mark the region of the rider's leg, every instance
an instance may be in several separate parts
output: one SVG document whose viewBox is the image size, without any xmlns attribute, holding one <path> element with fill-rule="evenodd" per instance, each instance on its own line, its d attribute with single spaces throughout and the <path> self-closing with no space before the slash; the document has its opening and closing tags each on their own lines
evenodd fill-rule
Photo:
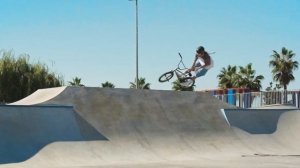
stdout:
<svg viewBox="0 0 300 168">
<path fill-rule="evenodd" d="M 194 77 L 193 78 L 194 80 L 199 77 L 204 76 L 205 76 L 206 72 L 207 74 L 208 69 L 202 68 L 203 69 L 199 69 L 194 73 L 196 73 Z"/>
</svg>

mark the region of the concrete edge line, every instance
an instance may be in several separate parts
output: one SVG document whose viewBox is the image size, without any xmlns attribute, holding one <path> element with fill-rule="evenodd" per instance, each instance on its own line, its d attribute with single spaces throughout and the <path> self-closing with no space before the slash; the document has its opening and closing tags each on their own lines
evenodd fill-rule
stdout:
<svg viewBox="0 0 300 168">
<path fill-rule="evenodd" d="M 220 109 L 221 112 L 224 118 L 229 126 L 230 128 L 231 126 L 231 124 L 229 122 L 225 113 L 225 109 Z"/>
</svg>

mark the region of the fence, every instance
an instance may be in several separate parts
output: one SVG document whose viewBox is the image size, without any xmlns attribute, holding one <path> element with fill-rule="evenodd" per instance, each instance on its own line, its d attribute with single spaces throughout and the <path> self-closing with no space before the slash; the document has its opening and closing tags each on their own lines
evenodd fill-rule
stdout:
<svg viewBox="0 0 300 168">
<path fill-rule="evenodd" d="M 253 92 L 235 93 L 227 90 L 227 94 L 213 94 L 213 97 L 214 96 L 220 100 L 229 104 L 232 105 L 242 108 L 255 108 L 264 106 L 269 105 L 287 105 L 294 106 L 298 108 L 300 108 L 300 91 L 276 91 L 264 92 L 266 91 L 258 92 Z"/>
</svg>

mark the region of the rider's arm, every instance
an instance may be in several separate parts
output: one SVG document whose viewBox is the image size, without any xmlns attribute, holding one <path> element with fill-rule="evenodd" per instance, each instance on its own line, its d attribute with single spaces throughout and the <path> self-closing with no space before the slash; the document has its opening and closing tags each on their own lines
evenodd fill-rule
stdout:
<svg viewBox="0 0 300 168">
<path fill-rule="evenodd" d="M 207 66 L 210 66 L 211 64 L 211 58 L 209 57 L 206 59 L 204 59 L 204 65 L 202 66 L 203 68 Z"/>
<path fill-rule="evenodd" d="M 206 59 L 205 62 L 205 66 L 207 66 L 211 65 L 211 59 Z"/>
<path fill-rule="evenodd" d="M 195 55 L 195 58 L 191 67 L 191 68 L 188 69 L 188 71 L 194 71 L 195 70 L 195 66 L 197 59 L 197 55 Z"/>
</svg>

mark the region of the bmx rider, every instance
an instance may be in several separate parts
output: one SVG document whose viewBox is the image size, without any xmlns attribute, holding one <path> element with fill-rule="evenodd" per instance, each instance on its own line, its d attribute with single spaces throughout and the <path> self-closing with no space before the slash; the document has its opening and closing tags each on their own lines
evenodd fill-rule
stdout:
<svg viewBox="0 0 300 168">
<path fill-rule="evenodd" d="M 207 71 L 213 67 L 213 62 L 209 54 L 206 52 L 204 47 L 203 46 L 199 46 L 196 50 L 195 58 L 191 68 L 190 68 L 185 72 L 190 73 L 192 71 L 196 72 L 195 73 L 195 76 L 192 77 L 193 79 L 194 80 L 199 77 L 206 75 Z"/>
</svg>

